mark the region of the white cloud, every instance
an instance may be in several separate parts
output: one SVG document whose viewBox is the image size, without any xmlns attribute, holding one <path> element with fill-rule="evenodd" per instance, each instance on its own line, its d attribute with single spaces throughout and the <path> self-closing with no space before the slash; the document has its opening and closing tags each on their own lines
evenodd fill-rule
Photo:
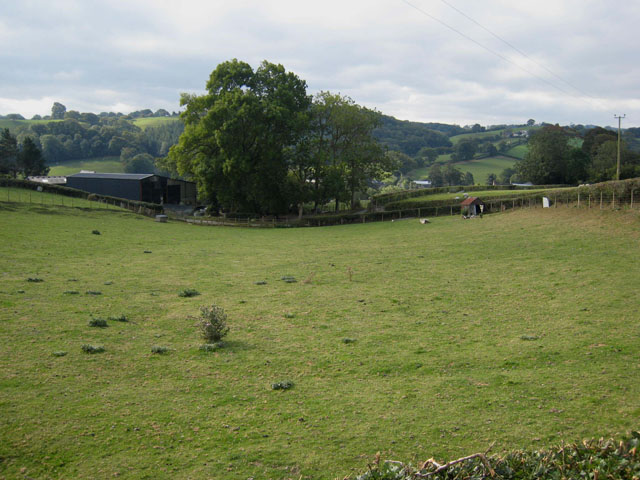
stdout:
<svg viewBox="0 0 640 480">
<path fill-rule="evenodd" d="M 405 1 L 327 0 L 321 4 L 296 1 L 221 0 L 176 2 L 172 0 L 64 0 L 57 2 L 29 0 L 0 4 L 0 38 L 2 42 L 0 82 L 3 86 L 0 113 L 19 112 L 28 115 L 45 100 L 46 107 L 34 113 L 48 113 L 53 99 L 77 110 L 164 108 L 177 111 L 180 91 L 202 91 L 210 71 L 221 61 L 237 58 L 256 66 L 264 59 L 279 63 L 306 79 L 311 93 L 321 90 L 339 91 L 372 108 L 407 119 L 467 123 L 509 123 L 532 117 L 555 123 L 610 123 L 611 109 L 627 108 L 628 125 L 640 125 L 640 92 L 636 26 L 640 13 L 640 2 L 625 2 L 614 7 L 606 0 L 540 0 L 536 2 L 445 0 L 523 51 L 536 63 L 523 57 L 473 22 L 438 0 L 407 0 L 514 63 L 509 63 L 409 6 Z M 580 92 L 553 76 L 541 64 L 578 88 Z M 598 100 L 587 99 L 583 92 Z"/>
</svg>

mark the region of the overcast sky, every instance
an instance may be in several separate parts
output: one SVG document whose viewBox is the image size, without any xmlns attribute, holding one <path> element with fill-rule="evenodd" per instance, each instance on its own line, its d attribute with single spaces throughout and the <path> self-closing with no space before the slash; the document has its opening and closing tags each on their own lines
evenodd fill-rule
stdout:
<svg viewBox="0 0 640 480">
<path fill-rule="evenodd" d="M 614 114 L 627 114 L 622 127 L 640 126 L 640 1 L 578 0 L 326 0 L 317 3 L 303 0 L 15 0 L 0 1 L 0 114 L 20 113 L 27 117 L 49 114 L 54 100 L 65 104 L 68 110 L 128 112 L 145 108 L 178 111 L 180 92 L 201 93 L 211 71 L 222 61 L 237 58 L 257 67 L 262 60 L 279 63 L 306 81 L 310 95 L 322 90 L 348 95 L 358 103 L 401 119 L 464 124 L 524 123 L 530 118 L 551 123 L 617 125 Z"/>
</svg>

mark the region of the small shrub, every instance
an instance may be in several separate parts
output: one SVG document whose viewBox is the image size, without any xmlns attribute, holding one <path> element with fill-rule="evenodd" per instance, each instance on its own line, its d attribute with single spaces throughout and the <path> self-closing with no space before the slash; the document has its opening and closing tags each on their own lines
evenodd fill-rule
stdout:
<svg viewBox="0 0 640 480">
<path fill-rule="evenodd" d="M 111 281 L 108 281 L 104 282 L 104 285 L 111 285 L 115 282 Z"/>
<path fill-rule="evenodd" d="M 268 283 L 265 281 L 257 281 L 253 283 L 256 285 L 265 285 Z"/>
<path fill-rule="evenodd" d="M 103 293 L 100 291 L 95 291 L 89 290 L 85 292 L 87 296 L 88 295 L 93 295 L 95 296 L 100 295 Z"/>
<path fill-rule="evenodd" d="M 108 321 L 102 318 L 91 318 L 89 321 L 88 325 L 91 327 L 97 327 L 104 328 L 108 326 L 107 322 Z"/>
<path fill-rule="evenodd" d="M 81 346 L 82 350 L 82 351 L 86 353 L 91 354 L 101 353 L 105 351 L 104 347 L 100 345 L 92 345 L 86 344 Z"/>
<path fill-rule="evenodd" d="M 356 342 L 356 339 L 352 338 L 343 338 L 342 341 L 345 344 L 352 344 Z"/>
<path fill-rule="evenodd" d="M 286 390 L 291 389 L 294 385 L 294 383 L 290 380 L 284 380 L 286 381 L 282 381 L 271 384 L 271 388 L 274 390 Z"/>
<path fill-rule="evenodd" d="M 101 232 L 98 230 L 92 230 L 92 234 L 97 235 L 101 235 Z"/>
<path fill-rule="evenodd" d="M 108 320 L 113 321 L 124 322 L 128 322 L 129 320 L 127 316 L 123 314 L 116 316 L 110 316 L 109 315 Z"/>
<path fill-rule="evenodd" d="M 199 347 L 200 350 L 206 352 L 213 352 L 218 350 L 224 347 L 224 343 L 222 342 L 216 342 L 214 343 L 204 344 Z"/>
<path fill-rule="evenodd" d="M 44 280 L 40 278 L 36 277 L 28 277 L 27 280 L 27 282 L 36 283 L 44 282 Z"/>
<path fill-rule="evenodd" d="M 61 357 L 66 355 L 68 353 L 65 351 L 57 351 L 52 353 L 52 355 L 56 357 Z"/>
<path fill-rule="evenodd" d="M 295 318 L 296 315 L 292 313 L 285 313 L 284 316 L 284 318 L 289 319 L 291 319 Z"/>
<path fill-rule="evenodd" d="M 64 294 L 71 295 L 78 295 L 79 293 L 78 291 L 72 290 L 71 290 L 64 291 Z"/>
<path fill-rule="evenodd" d="M 539 337 L 534 335 L 522 335 L 520 338 L 521 340 L 526 341 L 534 341 L 539 339 Z"/>
<path fill-rule="evenodd" d="M 283 281 L 286 283 L 294 283 L 298 281 L 293 276 L 285 275 L 287 276 L 282 276 L 281 279 Z"/>
<path fill-rule="evenodd" d="M 198 326 L 206 343 L 211 344 L 218 342 L 227 335 L 229 329 L 226 323 L 227 316 L 223 308 L 215 305 L 203 306 L 200 309 L 200 316 L 198 320 Z"/>
<path fill-rule="evenodd" d="M 153 252 L 149 250 L 144 250 L 143 254 L 144 253 L 146 254 L 150 254 Z"/>
<path fill-rule="evenodd" d="M 185 289 L 181 291 L 178 294 L 179 297 L 187 298 L 194 297 L 200 295 L 200 294 L 201 293 L 194 289 Z"/>
<path fill-rule="evenodd" d="M 162 346 L 152 346 L 151 351 L 154 354 L 164 354 L 168 352 L 170 350 L 166 347 Z"/>
<path fill-rule="evenodd" d="M 18 290 L 17 293 L 22 294 L 26 293 L 25 292 L 25 290 Z"/>
</svg>

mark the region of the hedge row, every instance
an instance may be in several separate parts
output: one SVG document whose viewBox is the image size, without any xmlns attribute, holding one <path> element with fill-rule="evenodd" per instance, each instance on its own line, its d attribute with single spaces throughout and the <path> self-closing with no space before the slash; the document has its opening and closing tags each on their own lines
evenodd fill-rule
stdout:
<svg viewBox="0 0 640 480">
<path fill-rule="evenodd" d="M 42 191 L 48 193 L 57 194 L 69 197 L 80 198 L 107 203 L 125 208 L 149 215 L 155 215 L 163 212 L 162 205 L 132 200 L 86 192 L 85 191 L 63 186 L 47 184 L 20 179 L 5 178 L 0 178 L 0 187 L 11 187 Z"/>
<path fill-rule="evenodd" d="M 373 208 L 386 205 L 392 202 L 397 202 L 404 199 L 434 194 L 445 193 L 469 192 L 476 191 L 499 190 L 522 190 L 546 188 L 546 189 L 567 187 L 567 185 L 526 186 L 526 187 L 510 185 L 473 185 L 469 186 L 454 186 L 427 188 L 421 188 L 372 196 L 369 205 Z"/>
<path fill-rule="evenodd" d="M 547 450 L 515 451 L 502 456 L 496 455 L 486 456 L 479 454 L 455 464 L 443 462 L 438 472 L 438 466 L 429 461 L 418 467 L 391 461 L 381 463 L 378 459 L 369 467 L 369 471 L 356 477 L 357 480 L 414 480 L 420 478 L 482 480 L 486 479 L 501 480 L 532 479 L 603 479 L 616 480 L 640 478 L 640 456 L 637 450 L 640 443 L 640 432 L 634 432 L 619 441 L 611 439 L 590 440 L 568 445 L 555 446 Z"/>
</svg>

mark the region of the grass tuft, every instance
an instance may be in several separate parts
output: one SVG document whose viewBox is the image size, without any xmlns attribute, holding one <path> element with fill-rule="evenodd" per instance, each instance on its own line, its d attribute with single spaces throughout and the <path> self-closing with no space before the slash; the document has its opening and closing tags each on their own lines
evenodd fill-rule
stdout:
<svg viewBox="0 0 640 480">
<path fill-rule="evenodd" d="M 104 328 L 108 326 L 107 321 L 106 319 L 100 318 L 91 318 L 87 324 L 91 327 L 95 327 Z"/>
<path fill-rule="evenodd" d="M 200 345 L 199 350 L 206 352 L 213 352 L 218 350 L 224 347 L 224 343 L 220 341 L 220 342 L 211 343 Z"/>
<path fill-rule="evenodd" d="M 164 354 L 169 352 L 169 348 L 168 347 L 160 346 L 152 346 L 151 351 L 154 354 Z"/>
<path fill-rule="evenodd" d="M 286 390 L 290 389 L 294 386 L 294 382 L 290 380 L 279 381 L 281 382 L 272 383 L 271 385 L 271 389 L 274 390 Z"/>
<path fill-rule="evenodd" d="M 98 230 L 92 230 L 92 234 L 97 235 L 101 235 L 101 232 Z"/>
<path fill-rule="evenodd" d="M 105 349 L 102 345 L 97 345 L 83 344 L 81 348 L 83 352 L 90 354 L 102 353 L 106 350 Z"/>
<path fill-rule="evenodd" d="M 55 357 L 61 357 L 67 355 L 67 352 L 65 351 L 56 351 L 51 354 Z"/>
<path fill-rule="evenodd" d="M 129 321 L 128 317 L 124 314 L 120 314 L 122 315 L 114 316 L 110 316 L 109 315 L 108 320 L 113 321 L 123 322 L 127 322 Z"/>
<path fill-rule="evenodd" d="M 27 282 L 36 283 L 40 283 L 45 281 L 41 278 L 35 277 L 28 277 L 27 280 Z"/>
</svg>

